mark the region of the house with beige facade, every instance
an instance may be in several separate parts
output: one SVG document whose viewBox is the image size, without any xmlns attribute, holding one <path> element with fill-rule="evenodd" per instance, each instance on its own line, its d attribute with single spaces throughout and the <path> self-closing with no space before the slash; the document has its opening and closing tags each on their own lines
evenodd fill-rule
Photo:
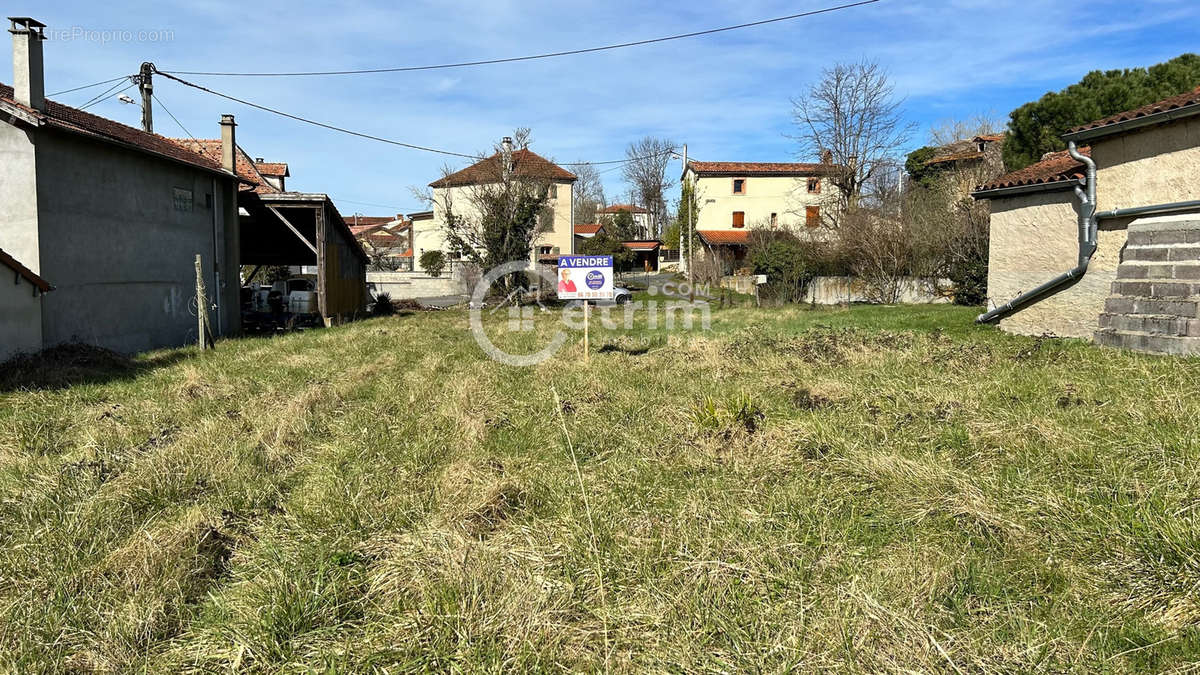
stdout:
<svg viewBox="0 0 1200 675">
<path fill-rule="evenodd" d="M 1065 134 L 1069 151 L 1048 154 L 1038 163 L 1000 177 L 978 188 L 972 196 L 990 201 L 989 309 L 979 320 L 996 321 L 1005 332 L 1087 338 L 1108 345 L 1163 353 L 1200 354 L 1200 115 L 1200 88 L 1186 93 L 1086 124 Z"/>
<path fill-rule="evenodd" d="M 736 268 L 745 257 L 749 231 L 756 228 L 780 228 L 799 233 L 815 231 L 837 203 L 836 189 L 829 178 L 837 167 L 828 163 L 805 163 L 713 162 L 691 161 L 686 167 L 681 180 L 694 186 L 699 209 L 695 229 L 701 240 L 730 268 Z"/>
<path fill-rule="evenodd" d="M 558 255 L 568 255 L 574 252 L 573 186 L 577 176 L 526 148 L 514 149 L 511 138 L 505 137 L 497 151 L 493 155 L 431 183 L 433 208 L 430 219 L 413 219 L 414 233 L 414 254 L 418 270 L 422 253 L 432 250 L 442 250 L 450 261 L 463 259 L 462 253 L 451 246 L 447 236 L 447 212 L 472 223 L 480 217 L 473 197 L 478 190 L 500 185 L 507 176 L 517 180 L 535 181 L 547 186 L 549 194 L 547 208 L 539 226 L 540 230 L 533 243 L 530 262 L 557 260 Z"/>
</svg>

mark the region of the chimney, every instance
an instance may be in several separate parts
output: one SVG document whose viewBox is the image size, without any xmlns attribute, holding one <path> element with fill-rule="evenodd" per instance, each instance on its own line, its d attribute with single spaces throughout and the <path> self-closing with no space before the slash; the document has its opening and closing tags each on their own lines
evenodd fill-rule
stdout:
<svg viewBox="0 0 1200 675">
<path fill-rule="evenodd" d="M 265 162 L 264 158 L 260 157 L 255 157 L 255 162 L 259 164 L 265 163 Z"/>
<path fill-rule="evenodd" d="M 223 114 L 220 121 L 221 131 L 221 165 L 223 169 L 236 174 L 236 143 L 235 132 L 236 124 L 234 120 L 234 116 L 230 114 Z"/>
<path fill-rule="evenodd" d="M 821 162 L 827 165 L 832 164 L 833 158 L 833 154 L 831 150 L 826 149 L 821 152 Z"/>
<path fill-rule="evenodd" d="M 512 158 L 513 152 L 513 138 L 506 136 L 502 138 L 501 146 L 502 162 L 502 171 L 505 176 L 513 170 L 513 162 Z"/>
<path fill-rule="evenodd" d="M 28 17 L 8 17 L 10 21 L 10 32 L 13 36 L 13 77 L 14 99 L 19 103 L 38 110 L 45 111 L 43 50 L 41 42 L 45 40 L 44 31 L 45 24 Z"/>
</svg>

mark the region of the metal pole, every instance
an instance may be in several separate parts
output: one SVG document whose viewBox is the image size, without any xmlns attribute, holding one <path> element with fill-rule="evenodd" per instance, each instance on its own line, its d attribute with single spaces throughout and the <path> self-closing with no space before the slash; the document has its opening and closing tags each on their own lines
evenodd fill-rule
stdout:
<svg viewBox="0 0 1200 675">
<path fill-rule="evenodd" d="M 584 300 L 584 341 L 583 345 L 584 349 L 584 358 L 585 364 L 590 363 L 589 336 L 589 325 L 590 303 L 586 300 Z"/>
<path fill-rule="evenodd" d="M 153 89 L 152 74 L 154 70 L 154 65 L 149 62 L 143 62 L 137 79 L 141 94 L 142 116 L 142 124 L 143 130 L 149 133 L 153 133 L 153 122 L 152 103 Z"/>
</svg>

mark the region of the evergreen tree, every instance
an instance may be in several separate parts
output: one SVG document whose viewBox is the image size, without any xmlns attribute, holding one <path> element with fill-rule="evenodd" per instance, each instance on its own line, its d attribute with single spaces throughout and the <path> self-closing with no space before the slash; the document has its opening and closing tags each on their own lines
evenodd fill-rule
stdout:
<svg viewBox="0 0 1200 675">
<path fill-rule="evenodd" d="M 1045 153 L 1065 149 L 1066 145 L 1060 136 L 1070 129 L 1088 122 L 1192 90 L 1200 84 L 1200 56 L 1189 52 L 1169 61 L 1146 68 L 1089 72 L 1081 81 L 1058 92 L 1048 92 L 1037 101 L 1028 103 L 1010 113 L 1009 134 L 1004 146 L 1004 160 L 1007 170 L 1016 170 L 1037 162 Z"/>
</svg>

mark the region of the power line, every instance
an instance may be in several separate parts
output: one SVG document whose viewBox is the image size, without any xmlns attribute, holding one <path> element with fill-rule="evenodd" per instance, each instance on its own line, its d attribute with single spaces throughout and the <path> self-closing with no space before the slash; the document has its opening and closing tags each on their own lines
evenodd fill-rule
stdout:
<svg viewBox="0 0 1200 675">
<path fill-rule="evenodd" d="M 875 3 L 881 0 L 861 0 L 855 2 L 773 18 L 735 25 L 661 37 L 602 46 L 514 57 L 420 66 L 408 66 L 352 70 L 297 72 L 236 72 L 170 71 L 183 75 L 261 77 L 307 76 L 324 76 L 418 71 L 455 68 L 535 60 L 598 52 L 645 45 L 708 35 L 819 15 Z"/>
<path fill-rule="evenodd" d="M 79 106 L 78 110 L 84 110 L 100 102 L 106 98 L 121 86 L 120 82 L 98 96 Z M 137 85 L 130 83 L 118 92 L 117 93 L 122 93 Z"/>
<path fill-rule="evenodd" d="M 94 83 L 52 93 L 46 95 L 47 97 L 51 97 L 73 92 L 115 82 L 119 80 L 127 79 L 129 76 L 124 75 L 119 77 L 114 78 Z"/>
<path fill-rule="evenodd" d="M 287 118 L 349 135 L 416 150 L 479 161 L 485 158 L 480 156 L 407 143 L 345 128 L 299 116 L 233 96 L 183 79 L 173 74 L 156 70 L 156 72 L 166 78 L 207 93 L 257 109 Z M 564 163 L 565 166 L 619 164 L 657 157 L 669 151 L 645 156 L 597 162 Z"/>
<path fill-rule="evenodd" d="M 194 141 L 199 152 L 209 159 L 220 165 L 221 159 L 210 156 L 204 144 L 199 141 L 165 105 L 153 92 L 151 95 L 155 101 L 168 115 L 185 134 Z"/>
</svg>

